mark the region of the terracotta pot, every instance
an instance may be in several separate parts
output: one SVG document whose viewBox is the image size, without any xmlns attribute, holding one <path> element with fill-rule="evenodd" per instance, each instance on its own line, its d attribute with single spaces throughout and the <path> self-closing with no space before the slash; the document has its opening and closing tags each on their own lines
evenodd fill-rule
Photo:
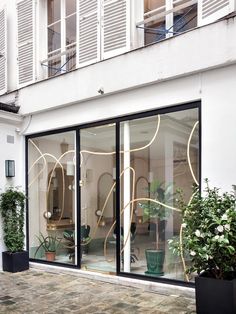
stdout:
<svg viewBox="0 0 236 314">
<path fill-rule="evenodd" d="M 54 261 L 55 259 L 55 257 L 56 253 L 54 252 L 45 252 L 46 260 L 49 261 Z"/>
</svg>

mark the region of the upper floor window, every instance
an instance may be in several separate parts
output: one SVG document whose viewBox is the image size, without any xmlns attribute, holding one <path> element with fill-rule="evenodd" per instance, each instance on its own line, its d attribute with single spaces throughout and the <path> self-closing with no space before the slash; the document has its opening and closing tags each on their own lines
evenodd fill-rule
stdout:
<svg viewBox="0 0 236 314">
<path fill-rule="evenodd" d="M 5 9 L 0 6 L 0 95 L 9 90 L 8 85 L 9 81 L 16 82 L 11 88 L 21 88 L 36 81 L 94 63 L 123 53 L 143 45 L 144 39 L 146 44 L 157 41 L 189 29 L 211 23 L 235 11 L 235 1 L 225 1 L 222 5 L 222 1 L 188 0 L 135 0 L 133 6 L 129 0 L 25 0 L 16 0 L 16 10 L 10 6 Z M 13 79 L 7 77 L 7 73 L 12 75 L 7 66 L 14 60 L 17 70 L 13 75 Z M 8 24 L 14 26 L 7 29 Z"/>
<path fill-rule="evenodd" d="M 48 42 L 48 76 L 54 76 L 63 72 L 69 71 L 75 68 L 76 64 L 76 0 L 48 0 L 47 5 L 48 9 L 47 16 L 48 26 L 47 24 Z"/>
<path fill-rule="evenodd" d="M 189 29 L 193 28 L 197 26 L 197 1 L 181 0 L 144 0 L 144 22 L 145 44 L 147 44 L 161 40 L 178 34 Z"/>
</svg>

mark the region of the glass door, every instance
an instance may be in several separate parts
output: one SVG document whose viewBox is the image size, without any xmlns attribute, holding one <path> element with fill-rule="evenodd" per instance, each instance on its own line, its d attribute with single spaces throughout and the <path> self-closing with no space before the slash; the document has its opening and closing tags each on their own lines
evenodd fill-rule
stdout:
<svg viewBox="0 0 236 314">
<path fill-rule="evenodd" d="M 80 196 L 81 220 L 80 232 L 81 242 L 81 268 L 93 271 L 108 273 L 116 273 L 116 244 L 115 227 L 116 223 L 115 198 L 116 173 L 115 124 L 107 124 L 100 126 L 85 128 L 80 130 Z"/>
<path fill-rule="evenodd" d="M 178 190 L 182 190 L 186 204 L 191 199 L 193 183 L 198 184 L 199 178 L 199 133 L 198 108 L 185 110 L 155 115 L 147 117 L 124 121 L 120 123 L 120 214 L 120 240 L 121 272 L 132 274 L 180 280 L 184 278 L 184 272 L 182 260 L 171 252 L 169 243 L 174 237 L 179 239 L 182 220 L 181 211 L 178 207 Z"/>
</svg>

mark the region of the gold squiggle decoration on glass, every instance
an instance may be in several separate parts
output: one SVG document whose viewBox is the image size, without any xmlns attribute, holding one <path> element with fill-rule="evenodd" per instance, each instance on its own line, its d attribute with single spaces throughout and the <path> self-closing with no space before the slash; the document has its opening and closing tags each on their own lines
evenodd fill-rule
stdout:
<svg viewBox="0 0 236 314">
<path fill-rule="evenodd" d="M 39 159 L 43 158 L 44 164 L 43 168 L 42 168 L 33 180 L 32 184 L 38 179 L 41 174 L 42 173 L 43 173 L 45 169 L 47 164 L 46 159 L 43 155 L 43 153 L 41 151 L 34 142 L 30 139 L 29 141 L 36 149 L 40 154 L 40 157 L 36 160 L 41 160 Z M 30 168 L 28 172 L 28 175 L 32 169 L 37 162 L 36 163 L 34 162 L 32 166 Z"/>
<path fill-rule="evenodd" d="M 124 243 L 123 250 L 122 248 L 121 253 L 123 252 L 129 238 L 131 233 L 131 225 L 133 217 L 134 211 L 134 203 L 131 203 L 131 209 L 130 220 L 129 229 L 128 229 L 129 231 L 125 240 Z M 131 199 L 133 200 L 135 196 L 135 185 L 136 173 L 134 169 L 135 168 L 130 167 L 126 167 L 128 168 L 124 169 L 122 174 L 124 174 L 125 171 L 130 168 L 130 169 L 133 173 L 133 177 L 132 192 L 132 197 Z M 129 206 L 127 205 L 128 206 L 124 208 L 126 208 Z"/>
<path fill-rule="evenodd" d="M 189 282 L 189 278 L 186 272 L 186 265 L 183 253 L 183 226 L 181 223 L 180 230 L 180 238 L 179 245 L 180 251 L 180 255 L 183 267 L 184 273 L 185 278 L 187 282 Z"/>
<path fill-rule="evenodd" d="M 53 175 L 53 173 L 55 170 L 58 164 L 61 164 L 60 161 L 64 156 L 70 153 L 75 153 L 75 150 L 71 150 L 62 154 L 57 160 L 54 166 L 49 179 L 47 190 L 47 201 L 48 199 L 50 186 Z M 62 204 L 63 206 L 60 217 L 58 220 L 58 222 L 60 222 L 62 218 L 64 212 L 65 204 L 64 205 L 65 199 L 65 181 L 64 168 L 62 165 L 63 169 L 63 187 Z"/>
<path fill-rule="evenodd" d="M 59 164 L 60 168 L 61 166 L 62 174 L 62 190 L 63 188 L 62 195 L 62 208 L 61 215 L 58 221 L 59 223 L 61 219 L 64 212 L 65 194 L 65 183 L 64 168 L 62 164 L 60 163 L 59 159 L 58 159 L 53 155 L 48 153 L 44 153 L 35 161 L 31 167 L 31 171 L 32 170 L 34 165 L 42 158 L 45 158 L 46 161 L 45 155 L 50 157 L 56 161 L 56 164 Z M 35 178 L 28 184 L 28 188 L 29 187 L 34 183 L 36 179 Z M 48 199 L 48 195 L 47 195 L 46 199 Z M 38 175 L 35 177 L 38 178 Z M 48 222 L 48 217 L 47 220 Z M 48 192 L 46 193 L 48 194 Z"/>
<path fill-rule="evenodd" d="M 80 244 L 83 246 L 84 246 L 90 243 L 94 238 L 96 234 L 98 228 L 100 224 L 101 218 L 102 220 L 103 213 L 109 200 L 110 196 L 112 193 L 116 185 L 116 182 L 114 182 L 106 198 L 103 206 L 101 212 L 101 214 L 98 220 L 93 233 L 91 237 L 87 242 L 83 243 Z M 133 181 L 132 198 L 134 195 L 134 189 L 135 175 L 135 171 L 132 167 L 128 167 L 122 171 L 120 175 L 120 179 L 126 170 L 130 169 L 133 173 Z M 133 213 L 133 206 L 134 208 L 133 204 L 131 210 Z M 115 222 L 116 224 L 116 221 Z"/>
<path fill-rule="evenodd" d="M 160 126 L 160 115 L 158 115 L 157 118 L 158 120 L 156 130 L 150 142 L 142 147 L 125 151 L 120 151 L 120 153 L 132 152 L 136 152 L 147 148 L 153 143 L 157 136 Z M 101 215 L 98 220 L 94 230 L 93 235 L 86 243 L 80 245 L 84 246 L 91 242 L 96 233 L 104 211 L 109 198 L 116 184 L 116 182 L 115 182 L 109 192 L 101 212 Z M 80 164 L 80 169 L 82 166 L 84 158 L 83 157 L 83 153 L 87 153 L 93 155 L 100 155 L 104 156 L 115 155 L 117 151 L 107 152 L 100 152 L 85 150 L 81 150 L 80 153 L 80 159 L 81 157 Z M 134 195 L 135 191 L 135 189 L 133 186 L 132 195 Z M 128 235 L 125 243 L 127 243 L 128 238 L 130 234 L 130 232 Z M 111 231 L 115 224 L 113 224 L 111 230 L 109 230 L 109 235 Z M 120 178 L 123 173 L 124 173 L 124 169 L 123 171 L 120 175 Z M 132 202 L 132 211 L 134 206 Z M 135 182 L 133 179 L 133 184 L 134 186 Z M 127 167 L 130 169 L 134 169 L 130 167 Z M 134 172 L 134 178 L 135 176 L 135 170 Z"/>
<path fill-rule="evenodd" d="M 120 153 L 124 153 L 129 152 L 129 153 L 134 152 L 136 152 L 147 148 L 153 143 L 157 136 L 160 126 L 160 115 L 158 115 L 157 118 L 158 120 L 156 130 L 150 142 L 144 146 L 139 148 L 133 149 L 126 151 L 120 151 Z M 100 152 L 85 150 L 81 150 L 80 153 L 80 159 L 81 157 L 80 164 L 80 169 L 82 166 L 84 158 L 83 157 L 83 153 L 87 153 L 93 155 L 101 155 L 105 156 L 114 155 L 116 154 L 116 151 L 108 152 Z M 102 211 L 101 215 L 98 220 L 93 235 L 88 242 L 82 244 L 83 246 L 86 245 L 91 242 L 93 238 L 96 233 L 100 222 L 102 218 L 102 215 L 105 209 L 105 207 L 112 192 L 116 184 L 115 182 L 108 194 L 108 196 L 105 201 Z M 133 189 L 132 193 L 134 196 L 135 190 L 135 189 Z M 124 172 L 126 170 L 123 170 L 123 172 L 119 175 L 121 176 Z M 126 241 L 127 243 L 128 238 L 128 236 Z M 131 167 L 129 167 L 126 169 L 130 168 L 131 170 Z M 132 206 L 134 206 L 133 203 Z"/>
<path fill-rule="evenodd" d="M 132 204 L 130 223 L 131 224 L 133 216 L 134 203 L 140 201 L 150 201 L 167 208 L 176 211 L 182 211 L 179 209 L 168 205 L 153 199 L 147 198 L 138 198 L 134 199 L 134 188 L 135 180 L 133 180 L 132 200 L 121 210 L 120 215 L 122 215 L 127 207 Z M 188 140 L 187 153 L 188 164 L 190 169 L 191 174 L 196 184 L 199 185 L 199 184 L 194 174 L 191 162 L 190 155 L 190 146 L 193 134 L 195 129 L 199 122 L 197 121 L 194 125 Z M 63 183 L 64 181 L 64 174 L 63 167 L 60 162 L 61 158 L 63 158 L 65 154 L 73 152 L 69 151 L 60 156 L 58 160 L 55 156 L 49 154 L 42 154 L 34 143 L 32 143 L 36 148 L 42 155 L 36 160 L 29 170 L 29 173 L 35 164 L 42 158 L 44 159 L 44 164 L 46 161 L 45 155 L 47 155 L 55 159 L 56 163 L 53 169 L 55 170 L 57 163 L 62 167 L 63 175 Z M 106 199 L 96 226 L 92 236 L 89 241 L 80 244 L 84 246 L 91 242 L 96 233 L 104 211 L 110 196 L 112 192 L 116 185 L 116 181 L 112 186 L 110 190 Z M 154 135 L 150 142 L 144 146 L 139 148 L 133 149 L 126 151 L 120 151 L 120 153 L 132 152 L 136 152 L 144 149 L 149 147 L 155 140 L 159 130 L 160 124 L 160 117 L 158 114 L 158 122 L 156 130 Z M 116 153 L 115 151 L 111 152 L 97 152 L 86 150 L 81 150 L 80 153 L 81 159 L 80 168 L 83 163 L 83 153 L 86 153 L 94 155 L 115 155 Z M 183 244 L 182 240 L 183 230 L 182 224 L 181 223 L 180 234 L 180 253 L 187 282 L 189 279 L 186 273 L 186 266 L 183 254 Z M 104 256 L 107 261 L 107 256 L 106 252 L 107 242 L 109 236 L 117 221 L 115 220 L 108 232 L 105 239 L 104 244 Z M 128 241 L 128 237 L 130 236 L 130 230 L 129 232 L 120 253 L 121 255 Z M 129 168 L 124 169 L 120 175 L 120 178 L 127 169 L 131 169 L 135 178 L 135 170 L 131 167 L 127 167 Z M 189 205 L 194 195 L 194 194 L 190 197 Z M 38 175 L 39 176 L 44 169 L 44 167 Z M 63 190 L 63 196 L 65 192 L 65 186 Z M 53 179 L 51 174 L 50 181 Z M 64 209 L 64 200 L 63 202 L 63 211 Z M 62 214 L 60 218 L 61 220 Z"/>
<path fill-rule="evenodd" d="M 49 192 L 51 181 L 53 176 L 53 172 L 54 172 L 61 159 L 66 155 L 70 153 L 75 153 L 75 150 L 72 150 L 68 151 L 62 154 L 56 162 L 52 170 L 49 180 L 48 185 L 47 192 Z"/>
<path fill-rule="evenodd" d="M 111 195 L 116 184 L 116 182 L 114 182 L 111 188 L 105 201 L 101 211 L 101 216 L 100 214 L 98 221 L 97 219 L 97 223 L 91 237 L 90 238 L 90 239 L 83 243 L 81 243 L 81 246 L 85 246 L 91 242 L 94 238 L 96 234 L 98 228 L 103 215 L 103 213 L 108 202 L 110 195 Z"/>
<path fill-rule="evenodd" d="M 179 244 L 180 242 L 179 248 L 180 246 L 180 254 L 183 266 L 185 277 L 187 282 L 191 281 L 189 279 L 188 273 L 187 275 L 186 271 L 187 269 L 183 253 L 183 227 L 181 223 L 180 232 L 180 240 Z M 194 192 L 191 196 L 189 201 L 188 203 L 188 207 L 192 201 L 192 200 L 194 196 L 197 192 Z"/>
<path fill-rule="evenodd" d="M 34 166 L 39 160 L 43 158 L 43 159 L 46 163 L 46 159 L 45 156 L 49 156 L 50 157 L 56 161 L 55 165 L 59 164 L 60 168 L 61 166 L 62 176 L 62 208 L 60 217 L 58 221 L 59 223 L 63 215 L 65 206 L 65 176 L 62 164 L 60 162 L 61 157 L 60 156 L 58 160 L 54 155 L 47 153 L 42 153 L 41 151 L 34 142 L 30 140 L 30 141 L 39 152 L 42 155 L 36 159 L 30 168 L 28 172 L 28 175 Z M 28 185 L 28 188 L 35 182 L 41 173 L 45 168 L 44 167 Z M 46 200 L 47 198 L 48 200 L 48 194 L 49 188 L 47 188 Z M 52 177 L 52 173 L 51 172 L 51 176 L 50 179 Z M 48 217 L 47 220 L 48 222 Z M 45 166 L 46 168 L 46 165 Z"/>
<path fill-rule="evenodd" d="M 199 186 L 199 184 L 194 174 L 191 162 L 190 155 L 190 146 L 193 134 L 195 130 L 195 129 L 199 123 L 199 121 L 197 121 L 194 125 L 191 132 L 188 140 L 187 149 L 187 157 L 188 163 L 190 170 L 192 176 L 195 183 Z"/>
<path fill-rule="evenodd" d="M 130 200 L 130 202 L 126 204 L 124 208 L 123 207 L 119 215 L 122 215 L 127 207 L 131 204 L 135 202 L 146 201 L 154 202 L 155 203 L 162 206 L 172 210 L 175 211 L 181 212 L 181 210 L 172 206 L 170 206 L 161 202 L 160 201 L 148 198 L 138 198 Z M 106 256 L 106 252 L 107 240 L 109 236 L 111 231 L 116 223 L 116 221 L 115 221 L 109 231 L 105 239 L 104 244 L 104 256 Z M 121 255 L 123 251 L 124 250 L 121 250 Z M 124 249 L 125 245 L 123 248 Z"/>
<path fill-rule="evenodd" d="M 158 120 L 157 125 L 156 131 L 155 131 L 154 135 L 149 143 L 142 147 L 137 148 L 125 151 L 120 151 L 120 153 L 130 153 L 139 151 L 143 150 L 147 148 L 153 143 L 157 136 L 160 126 L 160 117 L 161 116 L 157 115 Z M 80 167 L 82 166 L 83 160 L 83 153 L 86 153 L 94 155 L 105 155 L 103 156 L 110 155 L 115 155 L 116 153 L 116 151 L 108 152 L 101 152 L 85 150 L 81 150 L 80 153 L 81 158 Z"/>
<path fill-rule="evenodd" d="M 190 171 L 193 179 L 195 183 L 199 186 L 199 184 L 194 174 L 190 156 L 190 146 L 193 134 L 196 128 L 199 123 L 199 121 L 196 121 L 192 129 L 188 140 L 187 147 L 187 159 Z M 179 247 L 180 249 L 180 255 L 184 271 L 185 278 L 188 283 L 190 281 L 189 278 L 188 274 L 186 272 L 187 269 L 184 257 L 183 250 L 183 226 L 181 223 L 180 229 L 180 233 L 179 231 L 180 237 Z M 191 202 L 195 194 L 196 193 L 193 193 L 190 198 L 188 204 L 189 206 Z"/>
</svg>

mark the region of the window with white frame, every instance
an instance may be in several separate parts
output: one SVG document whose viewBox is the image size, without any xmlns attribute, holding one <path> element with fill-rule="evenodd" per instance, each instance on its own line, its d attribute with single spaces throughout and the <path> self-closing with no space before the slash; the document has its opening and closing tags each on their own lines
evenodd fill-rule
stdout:
<svg viewBox="0 0 236 314">
<path fill-rule="evenodd" d="M 53 76 L 75 69 L 76 65 L 76 0 L 47 0 L 47 25 L 48 47 L 48 75 L 49 77 Z"/>
<path fill-rule="evenodd" d="M 225 0 L 206 1 L 202 0 L 82 0 L 16 0 L 17 54 L 17 84 L 18 88 L 31 84 L 36 80 L 46 78 L 46 73 L 42 69 L 48 68 L 47 76 L 53 76 L 81 67 L 127 52 L 133 47 L 137 47 L 143 43 L 143 32 L 145 36 L 145 45 L 185 31 L 194 27 L 204 25 L 215 21 L 235 10 L 235 1 Z M 7 91 L 7 51 L 6 38 L 7 30 L 6 15 L 1 8 L 0 16 L 0 95 Z M 133 31 L 136 26 L 140 30 L 137 32 Z M 38 66 L 39 62 L 43 67 Z"/>
<path fill-rule="evenodd" d="M 41 61 L 41 64 L 48 67 L 48 78 L 62 73 L 67 72 L 75 68 L 87 65 L 119 54 L 130 50 L 130 27 L 129 29 L 130 4 L 130 0 L 47 0 L 47 35 L 48 39 L 47 48 L 47 59 Z M 76 29 L 79 29 L 78 33 L 76 35 Z"/>
<path fill-rule="evenodd" d="M 145 36 L 145 45 L 153 42 L 157 42 L 161 40 L 181 33 L 185 31 L 193 28 L 197 26 L 197 0 L 144 0 L 144 20 L 137 25 L 138 28 L 143 28 Z"/>
</svg>

